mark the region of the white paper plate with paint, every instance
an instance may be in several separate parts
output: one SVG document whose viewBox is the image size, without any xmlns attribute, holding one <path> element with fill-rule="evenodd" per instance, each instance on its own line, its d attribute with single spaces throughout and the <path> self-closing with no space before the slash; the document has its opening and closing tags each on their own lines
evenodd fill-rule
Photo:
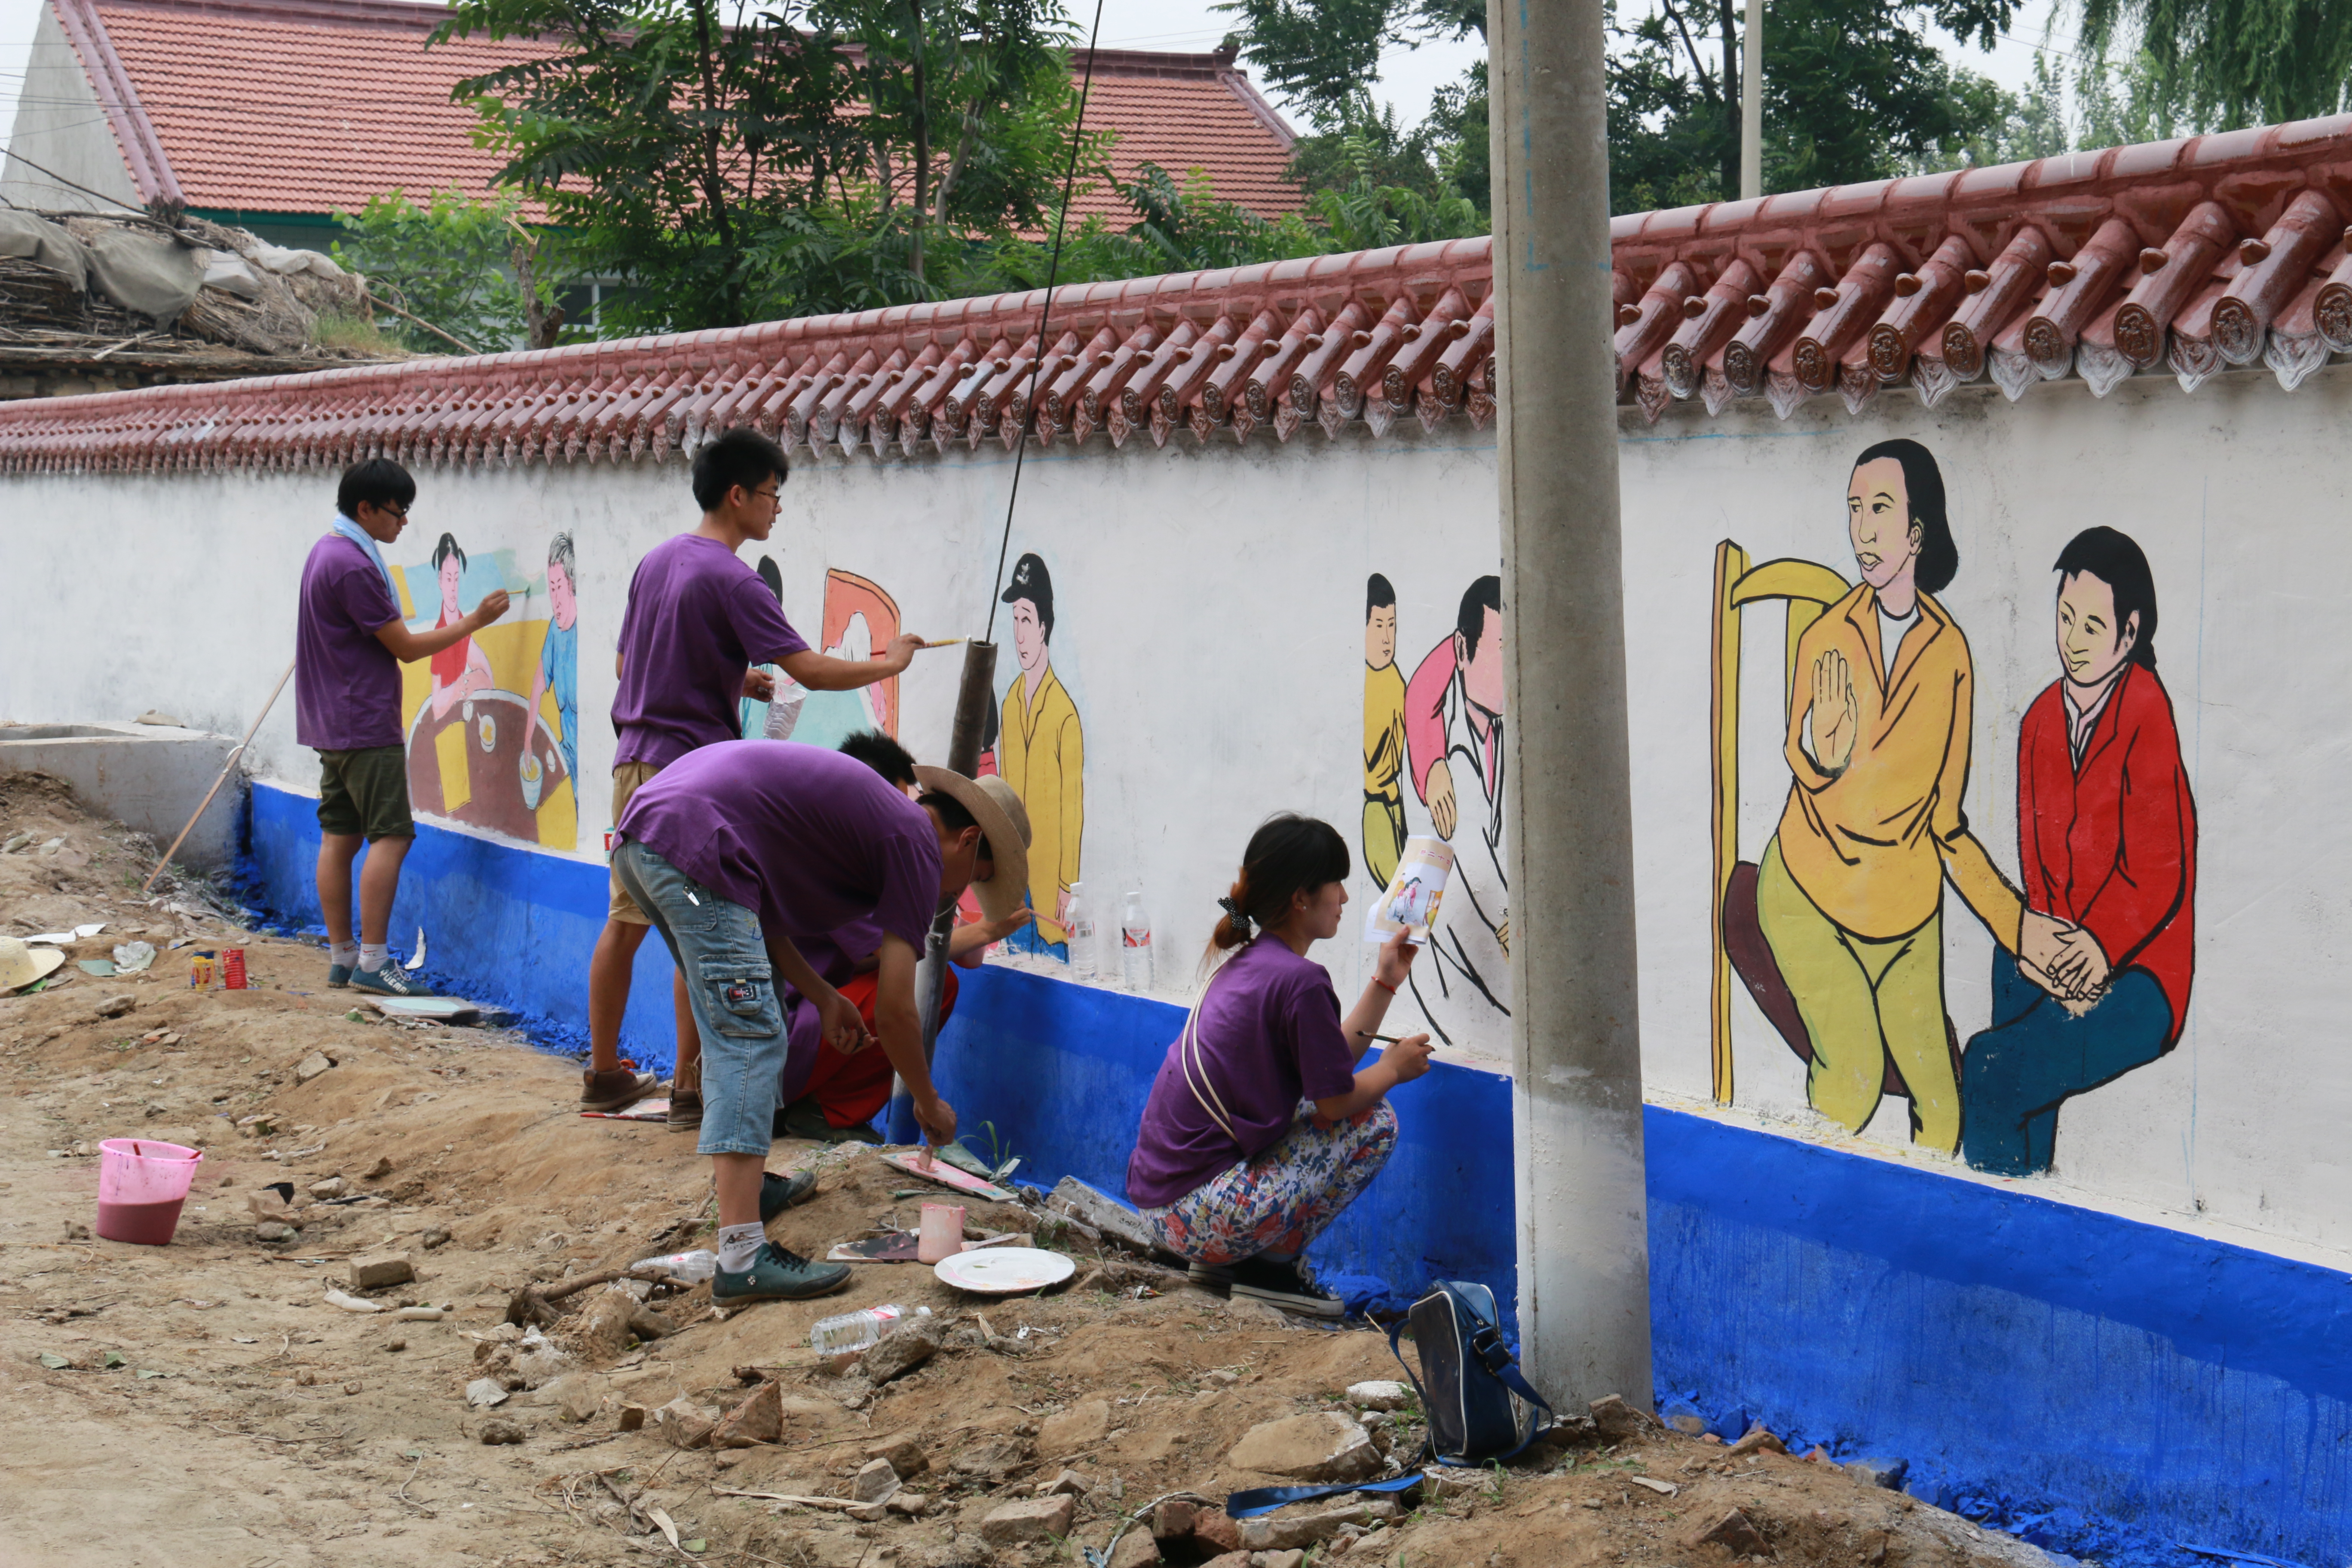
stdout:
<svg viewBox="0 0 2352 1568">
<path fill-rule="evenodd" d="M 1063 1254 L 1043 1249 L 1002 1247 L 961 1253 L 934 1266 L 934 1274 L 943 1283 L 960 1290 L 986 1295 L 1010 1295 L 1042 1289 L 1069 1279 L 1076 1272 L 1073 1260 Z"/>
</svg>

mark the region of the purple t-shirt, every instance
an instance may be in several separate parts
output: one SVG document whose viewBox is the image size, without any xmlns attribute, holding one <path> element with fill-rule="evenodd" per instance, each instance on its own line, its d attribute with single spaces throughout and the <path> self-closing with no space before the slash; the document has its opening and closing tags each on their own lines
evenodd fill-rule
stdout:
<svg viewBox="0 0 2352 1568">
<path fill-rule="evenodd" d="M 940 897 L 941 858 L 931 816 L 863 762 L 826 748 L 768 740 L 738 740 L 701 747 L 682 756 L 636 792 L 617 827 L 622 838 L 642 843 L 721 897 L 757 912 L 763 926 L 790 936 L 797 946 L 868 914 L 881 930 L 921 948 Z"/>
<path fill-rule="evenodd" d="M 1181 1039 L 1171 1045 L 1151 1088 L 1127 1174 L 1128 1196 L 1142 1208 L 1171 1205 L 1228 1168 L 1271 1147 L 1292 1129 L 1300 1101 L 1346 1095 L 1354 1089 L 1355 1062 L 1343 1034 L 1339 1000 L 1327 971 L 1274 937 L 1260 936 L 1229 959 L 1211 979 L 1194 1032 L 1200 1068 L 1236 1136 L 1229 1137 L 1188 1083 Z"/>
<path fill-rule="evenodd" d="M 401 679 L 398 661 L 374 633 L 403 616 L 382 572 L 356 542 L 331 532 L 314 544 L 304 567 L 299 594 L 296 687 L 297 743 L 323 752 L 402 745 Z"/>
<path fill-rule="evenodd" d="M 742 681 L 750 666 L 776 663 L 809 647 L 789 624 L 761 576 L 719 542 L 690 532 L 667 541 L 643 558 L 633 578 L 620 635 L 621 671 L 612 718 L 619 739 L 614 761 L 666 766 L 694 749 L 737 737 Z"/>
</svg>

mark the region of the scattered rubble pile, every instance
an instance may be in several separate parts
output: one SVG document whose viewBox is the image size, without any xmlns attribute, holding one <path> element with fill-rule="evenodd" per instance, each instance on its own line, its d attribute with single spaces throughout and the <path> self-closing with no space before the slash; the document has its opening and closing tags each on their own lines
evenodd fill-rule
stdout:
<svg viewBox="0 0 2352 1568">
<path fill-rule="evenodd" d="M 135 345 L 142 361 L 160 355 L 217 360 L 225 349 L 247 356 L 302 362 L 301 367 L 384 355 L 359 355 L 319 345 L 314 330 L 322 315 L 368 320 L 372 310 L 365 281 L 319 252 L 278 247 L 246 232 L 184 215 L 173 222 L 133 214 L 46 213 L 0 208 L 0 358 L 71 358 L 106 352 L 111 359 Z"/>
<path fill-rule="evenodd" d="M 210 907 L 150 909 L 130 898 L 146 847 L 81 812 L 55 780 L 0 777 L 0 931 L 106 928 L 69 950 L 91 957 L 135 923 L 163 953 L 145 970 L 0 1000 L 0 1363 L 24 1443 L 0 1475 L 0 1518 L 64 1568 L 140 1560 L 385 1567 L 704 1562 L 733 1568 L 946 1568 L 951 1564 L 1480 1565 L 1726 1564 L 1743 1560 L 1867 1568 L 2046 1564 L 2042 1552 L 1885 1488 L 1895 1469 L 1792 1457 L 1762 1430 L 1727 1446 L 1602 1399 L 1508 1467 L 1428 1473 L 1405 1493 L 1342 1493 L 1237 1521 L 1223 1507 L 1234 1489 L 1281 1483 L 1360 1484 L 1417 1471 L 1424 1426 L 1381 1333 L 1310 1326 L 1261 1304 L 1227 1301 L 1118 1245 L 1118 1223 L 1074 1187 L 998 1204 L 944 1194 L 863 1149 L 779 1143 L 770 1166 L 816 1170 L 817 1194 L 769 1226 L 773 1240 L 813 1257 L 858 1237 L 914 1228 L 923 1201 L 961 1201 L 973 1238 L 1016 1233 L 1075 1257 L 1077 1277 L 1056 1294 L 988 1300 L 959 1295 L 920 1265 L 858 1264 L 850 1289 L 823 1300 L 719 1310 L 677 1255 L 710 1245 L 708 1163 L 660 1126 L 579 1118 L 575 1070 L 509 1033 L 382 1021 L 325 986 L 316 947 L 232 930 Z M 97 1143 L 127 1133 L 202 1146 L 206 1154 L 171 1247 L 136 1247 L 91 1237 Z M 900 1327 L 861 1353 L 823 1359 L 808 1347 L 818 1318 L 890 1301 L 908 1310 Z M 181 929 L 245 950 L 251 990 L 190 990 Z"/>
</svg>

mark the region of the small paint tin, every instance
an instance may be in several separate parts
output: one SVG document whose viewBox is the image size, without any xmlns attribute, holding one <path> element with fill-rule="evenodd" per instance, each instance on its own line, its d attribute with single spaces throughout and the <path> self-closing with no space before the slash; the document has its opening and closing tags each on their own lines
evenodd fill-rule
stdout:
<svg viewBox="0 0 2352 1568">
<path fill-rule="evenodd" d="M 215 954 L 207 951 L 201 951 L 193 955 L 189 984 L 192 989 L 205 991 L 214 988 L 215 982 Z"/>
<path fill-rule="evenodd" d="M 239 948 L 222 950 L 220 957 L 221 984 L 224 989 L 247 989 L 246 964 L 246 950 Z"/>
</svg>

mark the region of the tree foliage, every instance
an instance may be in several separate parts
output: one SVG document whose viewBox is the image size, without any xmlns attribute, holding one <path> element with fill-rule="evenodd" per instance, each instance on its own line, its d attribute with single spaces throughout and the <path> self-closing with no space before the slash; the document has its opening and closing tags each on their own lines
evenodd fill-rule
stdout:
<svg viewBox="0 0 2352 1568">
<path fill-rule="evenodd" d="M 520 197 L 509 191 L 478 201 L 451 189 L 431 193 L 421 206 L 397 189 L 373 198 L 358 213 L 336 212 L 345 234 L 332 247 L 338 262 L 368 277 L 371 290 L 476 351 L 495 352 L 515 345 L 551 346 L 560 320 L 554 280 L 539 260 L 544 236 L 520 222 Z M 395 319 L 385 327 L 404 345 L 422 353 L 446 353 L 451 342 L 410 321 Z"/>
<path fill-rule="evenodd" d="M 929 252 L 1050 226 L 1077 110 L 1064 51 L 1071 37 L 1058 0 L 460 0 L 435 40 L 472 36 L 553 41 L 556 48 L 457 84 L 481 114 L 482 138 L 507 158 L 499 178 L 538 196 L 567 234 L 567 258 L 579 270 L 625 281 L 605 308 L 608 327 L 626 331 L 689 330 L 924 296 Z"/>
<path fill-rule="evenodd" d="M 2136 74 L 2147 102 L 2161 103 L 2190 122 L 2219 129 L 2296 120 L 2339 112 L 2352 91 L 2352 7 L 2338 0 L 2079 0 L 2080 37 L 2102 69 L 2118 54 L 2128 62 L 2119 70 L 2128 86 Z"/>
</svg>

